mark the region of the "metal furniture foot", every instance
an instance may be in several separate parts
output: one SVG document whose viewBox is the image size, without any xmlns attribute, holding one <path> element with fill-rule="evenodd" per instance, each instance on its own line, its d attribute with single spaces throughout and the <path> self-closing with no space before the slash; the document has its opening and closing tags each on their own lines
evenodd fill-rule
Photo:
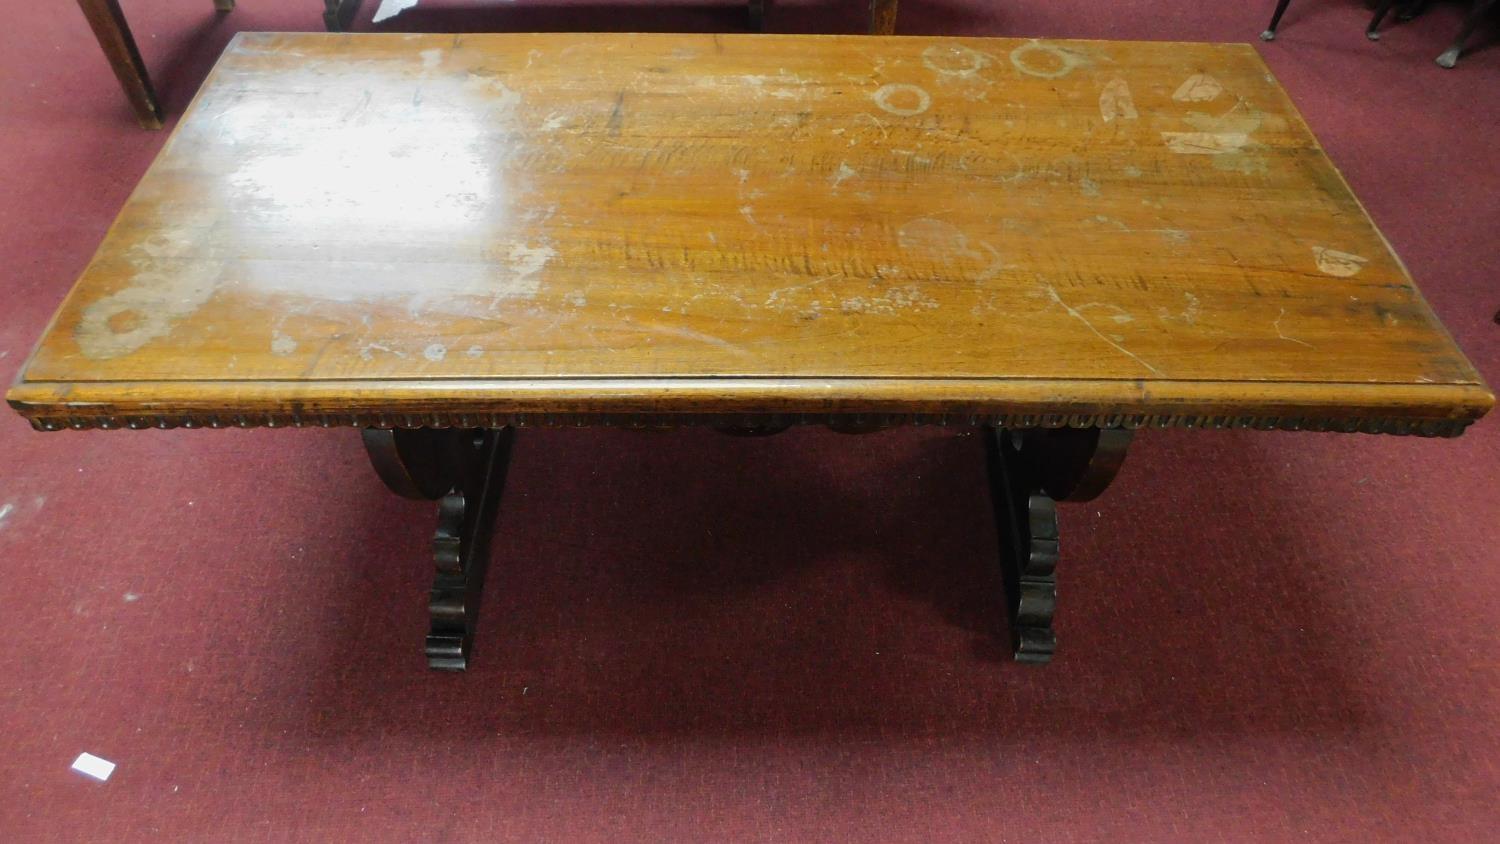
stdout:
<svg viewBox="0 0 1500 844">
<path fill-rule="evenodd" d="M 1451 46 L 1436 59 L 1436 63 L 1445 68 L 1450 69 L 1454 67 L 1464 48 L 1465 43 L 1484 16 L 1493 9 L 1496 0 L 1474 0 L 1457 36 Z"/>
<path fill-rule="evenodd" d="M 1275 38 L 1277 28 L 1281 19 L 1289 4 L 1290 0 L 1278 0 L 1278 3 L 1273 13 L 1273 17 L 1267 27 L 1260 35 L 1261 40 L 1266 41 L 1271 41 Z"/>
<path fill-rule="evenodd" d="M 1088 501 L 1102 492 L 1110 483 L 1122 463 L 1133 432 L 1119 429 L 1039 429 L 1015 430 L 987 428 L 986 436 L 991 494 L 1000 542 L 1000 562 L 1006 594 L 1010 635 L 1015 661 L 1040 665 L 1051 661 L 1057 641 L 1051 625 L 1056 606 L 1056 566 L 1060 549 L 1056 504 L 1060 500 Z"/>
<path fill-rule="evenodd" d="M 1396 0 L 1381 0 L 1368 26 L 1365 34 L 1367 38 L 1372 41 L 1378 41 L 1381 37 L 1378 31 L 1380 25 L 1386 16 L 1395 5 Z"/>
<path fill-rule="evenodd" d="M 363 436 L 368 455 L 378 474 L 391 490 L 406 498 L 438 500 L 438 523 L 433 542 L 436 571 L 429 598 L 430 628 L 424 647 L 430 669 L 461 671 L 467 669 L 488 562 L 489 544 L 505 480 L 514 429 L 497 430 L 437 429 L 394 430 L 366 429 Z"/>
</svg>

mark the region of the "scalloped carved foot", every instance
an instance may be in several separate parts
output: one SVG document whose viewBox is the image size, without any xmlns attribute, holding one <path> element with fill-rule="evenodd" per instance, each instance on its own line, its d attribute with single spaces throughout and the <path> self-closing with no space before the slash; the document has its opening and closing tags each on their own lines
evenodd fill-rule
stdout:
<svg viewBox="0 0 1500 844">
<path fill-rule="evenodd" d="M 1006 593 L 1011 642 L 1016 662 L 1043 664 L 1051 661 L 1057 640 L 1051 626 L 1056 606 L 1056 566 L 1060 552 L 1056 501 L 1062 500 L 1088 501 L 1102 492 L 1120 469 L 1132 432 L 1114 429 L 1040 429 L 1021 431 L 987 428 L 991 494 L 1000 536 L 1000 561 Z"/>
<path fill-rule="evenodd" d="M 436 572 L 429 598 L 431 626 L 424 646 L 430 669 L 461 671 L 467 669 L 489 557 L 488 541 L 492 533 L 508 465 L 513 429 L 493 430 L 394 430 L 366 429 L 364 442 L 376 471 L 392 491 L 407 498 L 438 499 L 438 524 L 433 543 Z"/>
</svg>

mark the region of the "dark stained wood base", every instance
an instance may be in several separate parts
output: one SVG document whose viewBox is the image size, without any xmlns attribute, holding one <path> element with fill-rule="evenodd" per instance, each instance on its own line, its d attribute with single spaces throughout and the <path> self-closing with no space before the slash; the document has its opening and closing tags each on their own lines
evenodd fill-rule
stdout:
<svg viewBox="0 0 1500 844">
<path fill-rule="evenodd" d="M 367 429 L 363 432 L 364 443 L 376 472 L 394 493 L 412 499 L 438 500 L 438 524 L 433 544 L 436 572 L 429 599 L 431 627 L 425 643 L 429 668 L 462 672 L 468 665 L 488 561 L 488 543 L 497 515 L 515 429 Z M 996 516 L 1012 646 L 1016 661 L 1037 664 L 1050 662 L 1056 647 L 1052 621 L 1056 605 L 1056 564 L 1060 553 L 1056 501 L 1090 501 L 1107 487 L 1121 465 L 1133 432 L 1123 429 L 1012 429 L 985 427 L 992 502 Z M 778 433 L 784 428 L 742 429 L 725 426 L 727 434 L 762 435 Z"/>
<path fill-rule="evenodd" d="M 378 474 L 394 492 L 407 498 L 438 499 L 438 524 L 433 543 L 436 571 L 429 598 L 431 626 L 424 646 L 430 669 L 465 671 L 472 647 L 489 555 L 489 543 L 502 494 L 514 431 L 509 428 L 494 430 L 438 429 L 393 430 L 365 429 L 364 442 Z"/>
<path fill-rule="evenodd" d="M 1000 563 L 1007 598 L 1008 620 L 1014 657 L 1018 662 L 1041 664 L 1051 661 L 1057 640 L 1052 628 L 1057 592 L 1056 569 L 1060 547 L 1056 502 L 1060 500 L 1087 501 L 1105 490 L 1122 463 L 1133 432 L 1120 429 L 1037 429 L 1020 431 L 993 427 L 986 430 L 990 486 L 1000 540 Z"/>
</svg>

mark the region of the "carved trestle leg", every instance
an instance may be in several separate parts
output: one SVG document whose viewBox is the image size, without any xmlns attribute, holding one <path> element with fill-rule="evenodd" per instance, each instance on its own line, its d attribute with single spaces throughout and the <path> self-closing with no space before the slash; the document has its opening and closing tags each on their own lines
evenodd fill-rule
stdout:
<svg viewBox="0 0 1500 844">
<path fill-rule="evenodd" d="M 436 571 L 429 599 L 431 627 L 426 639 L 426 654 L 430 669 L 465 671 L 473 639 L 488 561 L 489 544 L 504 484 L 514 429 L 493 430 L 431 429 L 399 430 L 366 429 L 363 438 L 373 466 L 390 489 L 406 498 L 438 500 L 438 524 L 433 543 Z"/>
<path fill-rule="evenodd" d="M 986 428 L 990 485 L 1000 541 L 1000 562 L 1006 594 L 1010 633 L 1016 661 L 1039 664 L 1051 661 L 1056 642 L 1052 626 L 1057 594 L 1056 567 L 1060 550 L 1056 504 L 1059 500 L 1088 501 L 1106 489 L 1122 462 L 1133 432 L 1116 429 L 1040 429 L 1018 430 Z"/>
</svg>

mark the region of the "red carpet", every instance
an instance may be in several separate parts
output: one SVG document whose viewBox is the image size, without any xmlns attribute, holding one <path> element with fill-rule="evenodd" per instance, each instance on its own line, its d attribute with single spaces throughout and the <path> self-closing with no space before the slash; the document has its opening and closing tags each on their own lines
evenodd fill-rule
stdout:
<svg viewBox="0 0 1500 844">
<path fill-rule="evenodd" d="M 421 658 L 432 507 L 394 499 L 373 476 L 352 431 L 36 433 L 10 412 L 0 414 L 0 839 L 7 841 L 638 841 L 1495 840 L 1500 809 L 1500 419 L 1486 419 L 1457 441 L 1286 433 L 1151 432 L 1141 436 L 1116 485 L 1099 503 L 1065 508 L 1058 662 L 1042 670 L 1010 664 L 986 630 L 999 617 L 980 440 L 961 431 L 913 430 L 850 438 L 812 429 L 757 441 L 699 432 L 524 431 L 518 440 L 473 668 L 465 677 L 429 674 Z M 1500 48 L 1476 49 L 1451 73 L 1433 66 L 1462 9 L 1447 5 L 1371 45 L 1360 33 L 1368 12 L 1351 0 L 1298 0 L 1264 55 L 1461 344 L 1492 384 L 1500 384 L 1500 175 Z M 59 3 L 8 3 L 0 36 L 0 376 L 8 381 L 166 135 L 137 129 L 75 6 Z M 902 0 L 902 32 L 1251 41 L 1272 3 Z M 178 115 L 233 31 L 319 29 L 317 0 L 251 0 L 219 19 L 208 0 L 124 1 L 170 112 Z M 641 8 L 628 4 L 424 2 L 383 29 L 736 29 L 742 6 Z M 856 31 L 861 2 L 779 2 L 771 26 L 784 31 Z M 67 769 L 82 750 L 120 765 L 102 785 Z"/>
</svg>

